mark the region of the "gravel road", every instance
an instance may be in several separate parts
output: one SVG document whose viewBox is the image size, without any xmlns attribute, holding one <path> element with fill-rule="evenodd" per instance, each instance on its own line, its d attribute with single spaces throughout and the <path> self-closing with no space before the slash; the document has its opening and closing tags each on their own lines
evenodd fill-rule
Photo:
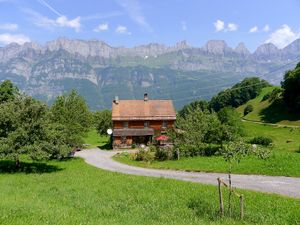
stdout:
<svg viewBox="0 0 300 225">
<path fill-rule="evenodd" d="M 75 156 L 83 158 L 85 162 L 94 166 L 105 170 L 127 174 L 155 177 L 160 177 L 208 184 L 217 185 L 217 178 L 219 177 L 227 181 L 227 175 L 222 173 L 189 172 L 172 170 L 153 169 L 137 167 L 123 164 L 113 160 L 112 156 L 118 153 L 117 151 L 105 151 L 97 149 L 91 149 L 78 152 L 77 151 Z M 235 187 L 239 188 L 270 193 L 275 193 L 300 199 L 300 178 L 277 176 L 249 175 L 234 175 L 232 177 L 232 181 Z"/>
</svg>

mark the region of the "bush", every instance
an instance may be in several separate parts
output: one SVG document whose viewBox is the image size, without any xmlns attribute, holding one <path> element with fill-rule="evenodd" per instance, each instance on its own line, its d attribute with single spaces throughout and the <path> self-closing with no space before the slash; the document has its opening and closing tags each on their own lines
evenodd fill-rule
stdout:
<svg viewBox="0 0 300 225">
<path fill-rule="evenodd" d="M 267 100 L 271 97 L 271 93 L 270 92 L 266 94 L 265 94 L 262 99 L 262 101 L 266 101 Z"/>
<path fill-rule="evenodd" d="M 272 144 L 273 140 L 269 137 L 262 136 L 258 136 L 253 138 L 249 141 L 251 144 L 256 144 L 266 146 L 270 146 L 268 145 Z"/>
<path fill-rule="evenodd" d="M 269 102 L 272 102 L 277 101 L 281 99 L 282 89 L 280 88 L 276 88 L 270 93 Z"/>
<path fill-rule="evenodd" d="M 246 116 L 248 114 L 253 111 L 253 106 L 251 105 L 247 105 L 244 110 L 244 116 Z"/>
<path fill-rule="evenodd" d="M 131 147 L 133 149 L 135 149 L 136 148 L 136 144 L 132 144 Z"/>
<path fill-rule="evenodd" d="M 154 159 L 154 155 L 149 151 L 142 149 L 141 149 L 136 153 L 135 158 L 136 161 L 141 161 L 152 162 Z"/>
<path fill-rule="evenodd" d="M 161 161 L 167 160 L 174 159 L 175 154 L 174 156 L 173 148 L 171 147 L 158 147 L 160 148 L 156 148 L 155 155 L 155 159 Z"/>
</svg>

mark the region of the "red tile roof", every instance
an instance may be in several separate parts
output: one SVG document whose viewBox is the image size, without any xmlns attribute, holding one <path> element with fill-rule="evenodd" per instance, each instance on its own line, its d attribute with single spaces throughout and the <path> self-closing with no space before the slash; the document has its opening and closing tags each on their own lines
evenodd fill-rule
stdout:
<svg viewBox="0 0 300 225">
<path fill-rule="evenodd" d="M 142 100 L 118 100 L 117 103 L 114 100 L 112 107 L 112 121 L 137 120 L 176 120 L 176 112 L 173 105 L 172 100 L 146 100 L 148 101 Z"/>
</svg>

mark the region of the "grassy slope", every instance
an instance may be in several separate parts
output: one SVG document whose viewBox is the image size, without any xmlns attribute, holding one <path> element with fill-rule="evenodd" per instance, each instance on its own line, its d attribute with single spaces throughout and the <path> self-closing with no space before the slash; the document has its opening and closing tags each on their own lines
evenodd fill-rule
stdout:
<svg viewBox="0 0 300 225">
<path fill-rule="evenodd" d="M 18 173 L 12 174 L 8 173 L 0 174 L 0 224 L 4 225 L 21 224 L 101 224 L 243 224 L 238 220 L 226 220 L 213 219 L 217 213 L 218 205 L 217 188 L 212 186 L 158 178 L 151 178 L 126 175 L 104 171 L 85 164 L 80 158 L 59 162 L 53 161 L 47 164 L 51 167 L 52 173 Z M 240 190 L 238 191 L 244 194 L 246 200 L 245 219 L 244 224 L 294 224 L 299 224 L 300 204 L 299 200 L 272 195 Z M 235 211 L 236 216 L 239 211 Z"/>
<path fill-rule="evenodd" d="M 84 143 L 88 145 L 87 148 L 91 148 L 100 147 L 106 145 L 109 139 L 109 136 L 99 136 L 99 135 L 96 130 L 97 129 L 91 129 L 86 135 L 84 138 Z"/>
<path fill-rule="evenodd" d="M 271 104 L 268 100 L 264 101 L 262 101 L 263 96 L 268 93 L 273 91 L 272 90 L 276 87 L 268 87 L 263 89 L 259 96 L 249 101 L 245 104 L 237 108 L 237 111 L 241 114 L 239 115 L 243 116 L 243 112 L 245 107 L 249 104 L 251 104 L 254 108 L 254 110 L 244 117 L 244 119 L 263 122 L 274 123 L 280 124 L 283 125 L 293 125 L 300 126 L 300 115 L 298 114 L 292 113 L 288 111 L 286 107 L 279 105 Z"/>
<path fill-rule="evenodd" d="M 266 125 L 256 124 L 249 122 L 244 123 L 247 133 L 247 139 L 257 135 L 266 135 L 271 137 L 274 142 L 273 155 L 267 160 L 258 160 L 257 158 L 251 157 L 242 160 L 242 162 L 234 167 L 234 173 L 249 174 L 258 174 L 291 176 L 300 177 L 300 168 L 299 164 L 300 160 L 300 153 L 296 152 L 299 150 L 300 142 L 300 129 L 277 127 Z M 122 162 L 139 166 L 157 168 L 175 169 L 186 170 L 214 172 L 226 172 L 227 168 L 227 164 L 220 156 L 206 157 L 183 158 L 178 161 L 176 160 L 172 160 L 160 162 L 156 161 L 149 164 L 142 162 L 133 161 L 127 156 L 116 156 L 115 159 Z"/>
</svg>

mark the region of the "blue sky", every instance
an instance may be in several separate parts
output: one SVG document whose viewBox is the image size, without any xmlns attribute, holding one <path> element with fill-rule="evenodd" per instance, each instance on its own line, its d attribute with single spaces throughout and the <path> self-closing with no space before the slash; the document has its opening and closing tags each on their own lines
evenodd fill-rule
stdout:
<svg viewBox="0 0 300 225">
<path fill-rule="evenodd" d="M 186 40 L 192 46 L 203 46 L 208 40 L 215 39 L 225 40 L 229 46 L 234 47 L 240 42 L 244 42 L 252 52 L 259 45 L 266 42 L 271 42 L 281 48 L 300 37 L 300 1 L 296 0 L 225 0 L 114 0 L 72 0 L 0 0 L 0 47 L 13 42 L 22 43 L 28 41 L 35 41 L 42 44 L 46 42 L 62 36 L 73 39 L 97 39 L 102 40 L 113 46 L 125 46 L 129 47 L 153 42 L 174 45 L 177 41 Z"/>
</svg>

